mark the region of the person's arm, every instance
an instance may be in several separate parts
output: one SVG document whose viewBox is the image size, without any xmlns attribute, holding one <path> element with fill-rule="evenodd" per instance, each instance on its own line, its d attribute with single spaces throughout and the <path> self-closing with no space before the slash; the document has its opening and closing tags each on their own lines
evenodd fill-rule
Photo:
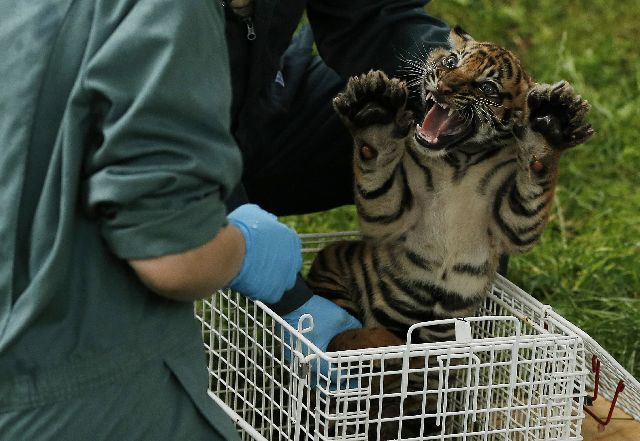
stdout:
<svg viewBox="0 0 640 441">
<path fill-rule="evenodd" d="M 106 244 L 117 257 L 129 262 L 143 281 L 156 292 L 169 297 L 186 300 L 211 294 L 212 290 L 228 283 L 239 271 L 243 261 L 245 244 L 237 227 L 229 226 L 224 201 L 241 175 L 241 155 L 229 131 L 231 89 L 222 8 L 203 0 L 176 2 L 169 0 L 121 0 L 119 8 L 113 8 L 106 2 L 97 2 L 96 22 L 102 23 L 91 36 L 81 84 L 95 115 L 94 130 L 100 131 L 99 145 L 87 146 L 85 153 L 83 208 L 96 220 Z"/>
<path fill-rule="evenodd" d="M 448 45 L 449 29 L 445 23 L 427 14 L 423 9 L 430 0 L 353 0 L 346 2 L 339 0 L 307 0 L 307 15 L 312 28 L 319 53 L 327 65 L 336 71 L 343 79 L 375 69 L 383 70 L 391 76 L 406 74 L 406 70 L 411 67 L 404 59 L 424 59 L 431 48 Z"/>
<path fill-rule="evenodd" d="M 199 299 L 225 286 L 239 273 L 245 254 L 245 241 L 240 231 L 234 225 L 225 225 L 212 240 L 201 246 L 184 252 L 144 259 L 135 259 L 128 261 L 140 278 L 151 290 L 163 296 L 180 301 L 191 301 Z"/>
<path fill-rule="evenodd" d="M 294 230 L 278 221 L 276 216 L 263 210 L 255 204 L 244 204 L 231 212 L 227 218 L 230 225 L 224 226 L 213 240 L 204 245 L 184 252 L 166 255 L 149 259 L 134 259 L 129 261 L 141 278 L 149 287 L 162 295 L 179 300 L 191 300 L 203 297 L 224 286 L 239 292 L 253 300 L 259 300 L 271 304 L 279 301 L 285 291 L 293 286 L 302 263 L 300 239 Z"/>
</svg>

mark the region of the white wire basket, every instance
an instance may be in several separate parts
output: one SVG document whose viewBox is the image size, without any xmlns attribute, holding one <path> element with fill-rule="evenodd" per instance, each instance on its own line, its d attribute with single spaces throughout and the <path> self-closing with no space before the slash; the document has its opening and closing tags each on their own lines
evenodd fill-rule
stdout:
<svg viewBox="0 0 640 441">
<path fill-rule="evenodd" d="M 314 325 L 311 317 L 303 317 L 295 330 L 261 302 L 253 302 L 235 293 L 221 291 L 197 306 L 196 315 L 201 322 L 208 358 L 209 394 L 235 422 L 244 440 L 347 440 L 351 441 L 476 440 L 534 441 L 539 440 L 581 440 L 581 426 L 588 364 L 582 337 L 571 324 L 502 277 L 498 277 L 477 317 L 421 323 L 410 328 L 406 345 L 327 353 L 318 349 L 303 335 Z M 413 330 L 426 326 L 436 326 L 451 323 L 456 329 L 455 341 L 421 344 L 411 344 Z M 312 256 L 326 243 L 355 233 L 302 235 L 305 252 Z"/>
</svg>

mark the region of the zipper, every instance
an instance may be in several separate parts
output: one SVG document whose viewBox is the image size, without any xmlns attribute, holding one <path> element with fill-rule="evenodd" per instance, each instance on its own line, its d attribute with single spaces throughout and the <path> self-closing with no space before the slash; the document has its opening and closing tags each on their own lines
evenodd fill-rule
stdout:
<svg viewBox="0 0 640 441">
<path fill-rule="evenodd" d="M 236 17 L 244 23 L 247 31 L 246 36 L 247 40 L 251 41 L 255 40 L 257 36 L 255 30 L 253 18 L 254 7 L 253 0 L 241 0 L 234 2 L 234 0 L 219 0 L 222 7 L 226 9 L 230 9 Z"/>
<path fill-rule="evenodd" d="M 256 39 L 256 35 L 253 20 L 251 16 L 247 16 L 242 19 L 243 23 L 244 22 L 247 29 L 247 34 L 246 36 L 247 40 L 252 41 Z"/>
</svg>

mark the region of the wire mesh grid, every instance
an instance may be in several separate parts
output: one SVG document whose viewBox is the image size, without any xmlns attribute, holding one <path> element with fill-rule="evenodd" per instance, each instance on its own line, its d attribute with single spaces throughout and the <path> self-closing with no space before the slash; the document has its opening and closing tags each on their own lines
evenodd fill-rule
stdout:
<svg viewBox="0 0 640 441">
<path fill-rule="evenodd" d="M 640 383 L 626 370 L 603 348 L 591 337 L 569 322 L 568 326 L 583 339 L 587 361 L 591 366 L 590 374 L 587 378 L 587 386 L 592 397 L 597 398 L 598 394 L 603 396 L 636 420 L 640 422 Z M 608 424 L 607 415 L 595 416 L 601 424 Z"/>
<path fill-rule="evenodd" d="M 581 337 L 559 316 L 527 295 L 505 279 L 499 278 L 476 317 L 429 322 L 415 325 L 407 334 L 407 345 L 327 353 L 322 352 L 303 336 L 313 324 L 312 317 L 303 317 L 296 330 L 283 321 L 263 303 L 254 303 L 235 293 L 220 292 L 197 306 L 196 315 L 202 324 L 209 369 L 209 394 L 234 419 L 245 440 L 511 440 L 579 440 L 585 390 L 585 352 Z M 416 344 L 411 342 L 423 326 L 455 326 L 456 341 Z M 336 239 L 337 235 L 308 235 L 303 237 L 306 251 L 313 254 L 325 244 Z M 339 237 L 344 238 L 355 233 L 342 233 Z"/>
<path fill-rule="evenodd" d="M 542 304 L 500 276 L 494 285 L 494 295 L 498 296 L 515 310 L 522 311 L 525 315 L 521 316 L 521 320 L 533 320 L 543 324 L 547 328 L 552 325 L 560 327 L 560 332 L 575 333 L 582 338 L 585 351 L 585 361 L 588 372 L 586 379 L 586 385 L 589 395 L 601 395 L 610 401 L 617 397 L 615 405 L 640 422 L 640 383 L 626 370 L 603 348 L 594 339 L 579 328 L 552 310 L 550 306 Z M 504 288 L 514 292 L 518 295 L 505 295 Z M 553 322 L 547 322 L 546 317 L 553 317 Z"/>
</svg>

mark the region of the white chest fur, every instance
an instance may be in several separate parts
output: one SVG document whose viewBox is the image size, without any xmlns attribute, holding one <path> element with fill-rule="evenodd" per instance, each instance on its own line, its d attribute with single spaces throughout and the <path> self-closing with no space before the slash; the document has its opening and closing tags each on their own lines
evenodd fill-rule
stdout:
<svg viewBox="0 0 640 441">
<path fill-rule="evenodd" d="M 407 247 L 432 261 L 432 282 L 445 289 L 473 296 L 484 290 L 491 275 L 495 270 L 500 252 L 489 232 L 497 184 L 490 181 L 485 183 L 486 177 L 495 164 L 506 160 L 501 155 L 495 159 L 469 168 L 462 178 L 454 178 L 455 170 L 442 159 L 436 158 L 429 162 L 432 187 L 425 185 L 424 170 L 407 156 L 405 163 L 409 183 L 415 196 L 416 203 L 413 209 L 412 218 L 414 223 L 407 231 Z M 500 182 L 500 176 L 510 171 L 501 169 L 492 181 Z M 486 269 L 485 274 L 478 274 L 482 268 Z M 484 186 L 485 192 L 478 191 Z"/>
</svg>

